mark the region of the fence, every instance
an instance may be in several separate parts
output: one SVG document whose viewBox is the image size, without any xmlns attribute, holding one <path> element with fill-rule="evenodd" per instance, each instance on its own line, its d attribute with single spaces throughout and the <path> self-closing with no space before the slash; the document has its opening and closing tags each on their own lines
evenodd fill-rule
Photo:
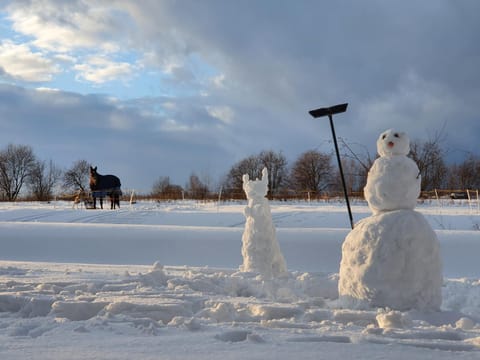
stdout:
<svg viewBox="0 0 480 360">
<path fill-rule="evenodd" d="M 209 202 L 233 201 L 238 200 L 246 200 L 246 196 L 242 189 L 226 189 L 222 188 L 217 192 L 211 191 L 204 194 L 200 197 L 191 196 L 188 191 L 160 194 L 145 194 L 137 193 L 132 189 L 125 189 L 121 198 L 121 202 L 127 202 L 132 203 L 138 200 L 145 200 L 162 202 L 166 201 L 193 200 Z M 464 190 L 438 189 L 430 191 L 422 191 L 420 195 L 420 200 L 436 200 L 442 205 L 454 203 L 467 203 L 473 209 L 477 209 L 480 214 L 480 198 L 478 189 L 473 190 L 469 189 Z M 309 202 L 313 202 L 318 201 L 322 202 L 337 201 L 344 198 L 343 191 L 300 191 L 292 189 L 284 189 L 273 194 L 267 194 L 268 200 L 282 201 L 301 200 Z M 353 200 L 363 201 L 364 197 L 363 192 L 348 192 L 349 198 Z M 56 200 L 73 201 L 75 194 L 60 194 L 55 197 Z M 23 197 L 16 201 L 33 201 L 33 198 Z"/>
<path fill-rule="evenodd" d="M 451 204 L 457 202 L 467 202 L 472 212 L 476 212 L 480 214 L 480 202 L 479 191 L 478 189 L 474 190 L 466 189 L 468 190 L 439 190 L 435 190 L 430 192 L 426 192 L 426 198 L 435 198 L 440 205 L 442 206 L 447 204 Z"/>
<path fill-rule="evenodd" d="M 169 196 L 169 194 L 147 195 L 137 195 L 138 199 L 145 199 L 162 201 L 177 200 L 188 200 L 219 201 L 245 200 L 246 196 L 242 189 L 226 189 L 222 188 L 217 192 L 209 192 L 200 198 L 190 196 L 189 192 L 183 192 L 179 195 Z M 293 200 L 316 201 L 327 201 L 339 199 L 343 199 L 344 195 L 343 191 L 322 191 L 318 192 L 312 191 L 302 191 L 290 189 L 284 189 L 273 194 L 267 194 L 268 200 L 285 201 Z M 420 199 L 444 200 L 460 200 L 467 201 L 473 204 L 479 204 L 479 190 L 453 190 L 437 189 L 432 191 L 422 191 L 420 195 Z M 348 194 L 350 199 L 364 200 L 364 196 L 363 192 L 353 192 L 349 191 Z"/>
</svg>

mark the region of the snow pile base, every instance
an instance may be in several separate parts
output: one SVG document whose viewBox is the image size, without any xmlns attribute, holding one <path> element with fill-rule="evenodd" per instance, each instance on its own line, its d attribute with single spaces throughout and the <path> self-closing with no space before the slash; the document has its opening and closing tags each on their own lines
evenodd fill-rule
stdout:
<svg viewBox="0 0 480 360">
<path fill-rule="evenodd" d="M 343 301 L 356 306 L 365 306 L 388 307 L 399 310 L 415 309 L 428 309 L 439 310 L 442 300 L 441 295 L 442 279 L 440 255 L 438 241 L 434 232 L 421 214 L 412 210 L 398 210 L 378 214 L 361 220 L 347 236 L 342 248 L 342 257 L 340 269 L 339 293 Z"/>
</svg>

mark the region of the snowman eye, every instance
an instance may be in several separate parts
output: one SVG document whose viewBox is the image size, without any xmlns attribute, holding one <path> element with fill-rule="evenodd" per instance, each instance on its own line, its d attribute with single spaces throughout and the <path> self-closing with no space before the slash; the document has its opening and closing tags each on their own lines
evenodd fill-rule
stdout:
<svg viewBox="0 0 480 360">
<path fill-rule="evenodd" d="M 397 132 L 396 134 L 395 132 L 394 137 L 399 138 L 399 134 Z"/>
<path fill-rule="evenodd" d="M 383 134 L 382 136 L 382 140 L 386 138 L 386 134 Z"/>
</svg>

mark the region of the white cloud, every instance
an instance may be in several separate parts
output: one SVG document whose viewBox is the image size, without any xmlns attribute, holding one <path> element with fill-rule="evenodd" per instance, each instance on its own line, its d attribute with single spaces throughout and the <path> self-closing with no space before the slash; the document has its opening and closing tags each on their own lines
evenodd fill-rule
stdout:
<svg viewBox="0 0 480 360">
<path fill-rule="evenodd" d="M 219 120 L 225 124 L 232 124 L 234 119 L 235 114 L 233 110 L 228 106 L 206 106 L 206 109 L 210 116 L 211 116 Z"/>
<path fill-rule="evenodd" d="M 76 57 L 66 54 L 62 53 L 60 54 L 56 54 L 52 57 L 59 62 L 67 64 L 73 64 L 77 62 L 77 61 Z"/>
<path fill-rule="evenodd" d="M 42 92 L 52 93 L 56 93 L 60 92 L 60 89 L 55 88 L 43 87 L 37 87 L 35 90 Z"/>
<path fill-rule="evenodd" d="M 61 71 L 52 61 L 39 52 L 33 52 L 27 44 L 16 44 L 9 40 L 3 40 L 0 45 L 0 66 L 7 75 L 12 78 L 30 82 L 43 82 L 52 80 L 53 75 Z"/>
<path fill-rule="evenodd" d="M 221 89 L 225 88 L 225 78 L 226 80 L 225 74 L 222 73 L 212 78 L 211 79 L 212 84 L 217 88 Z"/>
<path fill-rule="evenodd" d="M 74 68 L 77 72 L 77 79 L 81 79 L 98 84 L 101 84 L 106 82 L 120 79 L 125 80 L 129 79 L 132 75 L 134 71 L 134 67 L 132 64 L 125 62 L 117 62 L 97 56 L 87 58 L 87 63 L 78 64 L 74 65 Z"/>
<path fill-rule="evenodd" d="M 170 132 L 186 132 L 192 130 L 189 126 L 180 123 L 174 119 L 170 118 L 167 118 L 162 124 L 159 128 L 159 130 Z"/>
<path fill-rule="evenodd" d="M 42 1 L 32 2 L 27 6 L 21 1 L 11 3 L 7 8 L 9 20 L 13 22 L 13 29 L 17 32 L 34 38 L 33 44 L 39 48 L 57 52 L 67 52 L 76 48 L 100 48 L 104 51 L 115 51 L 120 47 L 110 39 L 110 34 L 119 29 L 121 24 L 115 22 L 110 7 L 99 5 L 97 1 L 86 0 L 81 2 L 71 1 L 59 4 L 55 1 Z"/>
</svg>

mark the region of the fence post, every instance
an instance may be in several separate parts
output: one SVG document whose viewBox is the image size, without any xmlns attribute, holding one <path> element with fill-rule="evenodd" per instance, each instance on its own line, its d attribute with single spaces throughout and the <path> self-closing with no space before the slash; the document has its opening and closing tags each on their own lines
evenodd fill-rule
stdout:
<svg viewBox="0 0 480 360">
<path fill-rule="evenodd" d="M 479 191 L 477 188 L 476 192 L 477 202 L 477 209 L 480 216 L 480 202 L 479 195 Z"/>
<path fill-rule="evenodd" d="M 468 189 L 465 191 L 467 192 L 467 196 L 469 207 L 470 213 L 472 214 L 473 212 L 471 198 L 470 194 L 470 190 Z"/>
<path fill-rule="evenodd" d="M 221 186 L 219 191 L 217 205 L 217 213 L 219 210 L 219 208 L 221 200 L 223 188 L 223 186 Z"/>
<path fill-rule="evenodd" d="M 437 190 L 438 189 L 433 190 L 435 191 L 435 193 L 437 201 L 442 208 L 442 203 L 440 201 L 439 196 Z"/>
<path fill-rule="evenodd" d="M 134 204 L 133 203 L 133 199 L 135 190 L 133 188 L 131 193 L 130 200 L 130 205 Z"/>
</svg>

